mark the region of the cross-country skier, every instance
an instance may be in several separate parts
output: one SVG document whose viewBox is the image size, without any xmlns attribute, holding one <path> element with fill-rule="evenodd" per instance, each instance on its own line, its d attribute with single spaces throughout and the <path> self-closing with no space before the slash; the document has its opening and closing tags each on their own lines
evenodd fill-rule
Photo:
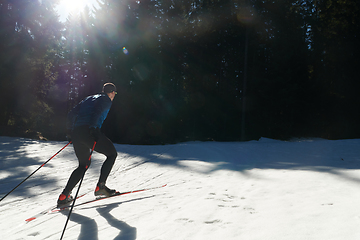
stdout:
<svg viewBox="0 0 360 240">
<path fill-rule="evenodd" d="M 94 151 L 104 154 L 107 157 L 102 166 L 100 176 L 94 194 L 97 196 L 102 195 L 109 196 L 114 195 L 116 191 L 105 186 L 105 183 L 112 168 L 117 156 L 117 152 L 113 144 L 100 130 L 103 123 L 106 118 L 112 104 L 113 99 L 117 93 L 115 84 L 105 82 L 102 93 L 90 96 L 89 96 L 83 100 L 68 113 L 67 122 L 67 135 L 72 141 L 75 152 L 79 162 L 79 166 L 73 171 L 63 191 L 60 195 L 57 202 L 58 206 L 64 205 L 73 201 L 73 197 L 70 195 L 72 190 L 81 179 L 90 165 L 90 151 L 96 141 L 96 143 Z"/>
</svg>

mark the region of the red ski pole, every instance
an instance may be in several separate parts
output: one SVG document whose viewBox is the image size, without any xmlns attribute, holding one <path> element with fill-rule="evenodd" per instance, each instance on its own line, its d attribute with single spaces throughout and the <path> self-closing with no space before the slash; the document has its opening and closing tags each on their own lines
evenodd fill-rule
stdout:
<svg viewBox="0 0 360 240">
<path fill-rule="evenodd" d="M 0 199 L 1 202 L 5 197 L 6 197 L 18 187 L 28 179 L 34 174 L 42 167 L 52 159 L 64 149 L 70 144 L 71 144 L 71 141 L 68 143 L 55 154 L 40 166 L 26 178 L 21 182 L 14 188 L 4 196 Z"/>
</svg>

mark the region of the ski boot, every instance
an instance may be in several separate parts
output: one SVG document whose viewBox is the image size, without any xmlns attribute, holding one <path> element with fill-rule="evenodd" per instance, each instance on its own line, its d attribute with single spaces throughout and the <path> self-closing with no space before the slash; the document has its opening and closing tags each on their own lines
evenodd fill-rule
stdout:
<svg viewBox="0 0 360 240">
<path fill-rule="evenodd" d="M 118 193 L 117 191 L 113 189 L 109 189 L 109 188 L 105 186 L 105 183 L 98 183 L 98 184 L 95 190 L 94 195 L 97 196 L 104 196 L 109 197 L 117 194 Z"/>
<path fill-rule="evenodd" d="M 63 206 L 65 206 L 72 202 L 74 200 L 73 198 L 70 194 L 72 193 L 70 192 L 67 194 L 66 194 L 63 192 L 59 197 L 57 203 L 57 207 L 59 208 Z"/>
</svg>

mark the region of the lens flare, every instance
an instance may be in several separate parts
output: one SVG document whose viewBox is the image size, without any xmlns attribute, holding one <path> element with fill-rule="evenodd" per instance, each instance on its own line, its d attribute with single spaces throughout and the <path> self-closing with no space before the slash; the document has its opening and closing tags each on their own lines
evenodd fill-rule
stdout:
<svg viewBox="0 0 360 240">
<path fill-rule="evenodd" d="M 124 48 L 123 46 L 123 53 L 126 55 L 128 55 L 129 52 L 128 51 L 125 46 Z"/>
</svg>

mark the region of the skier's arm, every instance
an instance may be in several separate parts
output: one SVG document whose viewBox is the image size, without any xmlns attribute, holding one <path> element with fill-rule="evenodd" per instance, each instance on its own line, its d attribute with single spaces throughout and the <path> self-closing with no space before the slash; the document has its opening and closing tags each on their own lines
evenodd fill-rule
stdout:
<svg viewBox="0 0 360 240">
<path fill-rule="evenodd" d="M 67 131 L 70 132 L 73 130 L 75 122 L 76 122 L 76 119 L 80 108 L 79 106 L 80 104 L 77 105 L 68 113 L 67 120 L 66 128 L 67 126 Z"/>
</svg>

